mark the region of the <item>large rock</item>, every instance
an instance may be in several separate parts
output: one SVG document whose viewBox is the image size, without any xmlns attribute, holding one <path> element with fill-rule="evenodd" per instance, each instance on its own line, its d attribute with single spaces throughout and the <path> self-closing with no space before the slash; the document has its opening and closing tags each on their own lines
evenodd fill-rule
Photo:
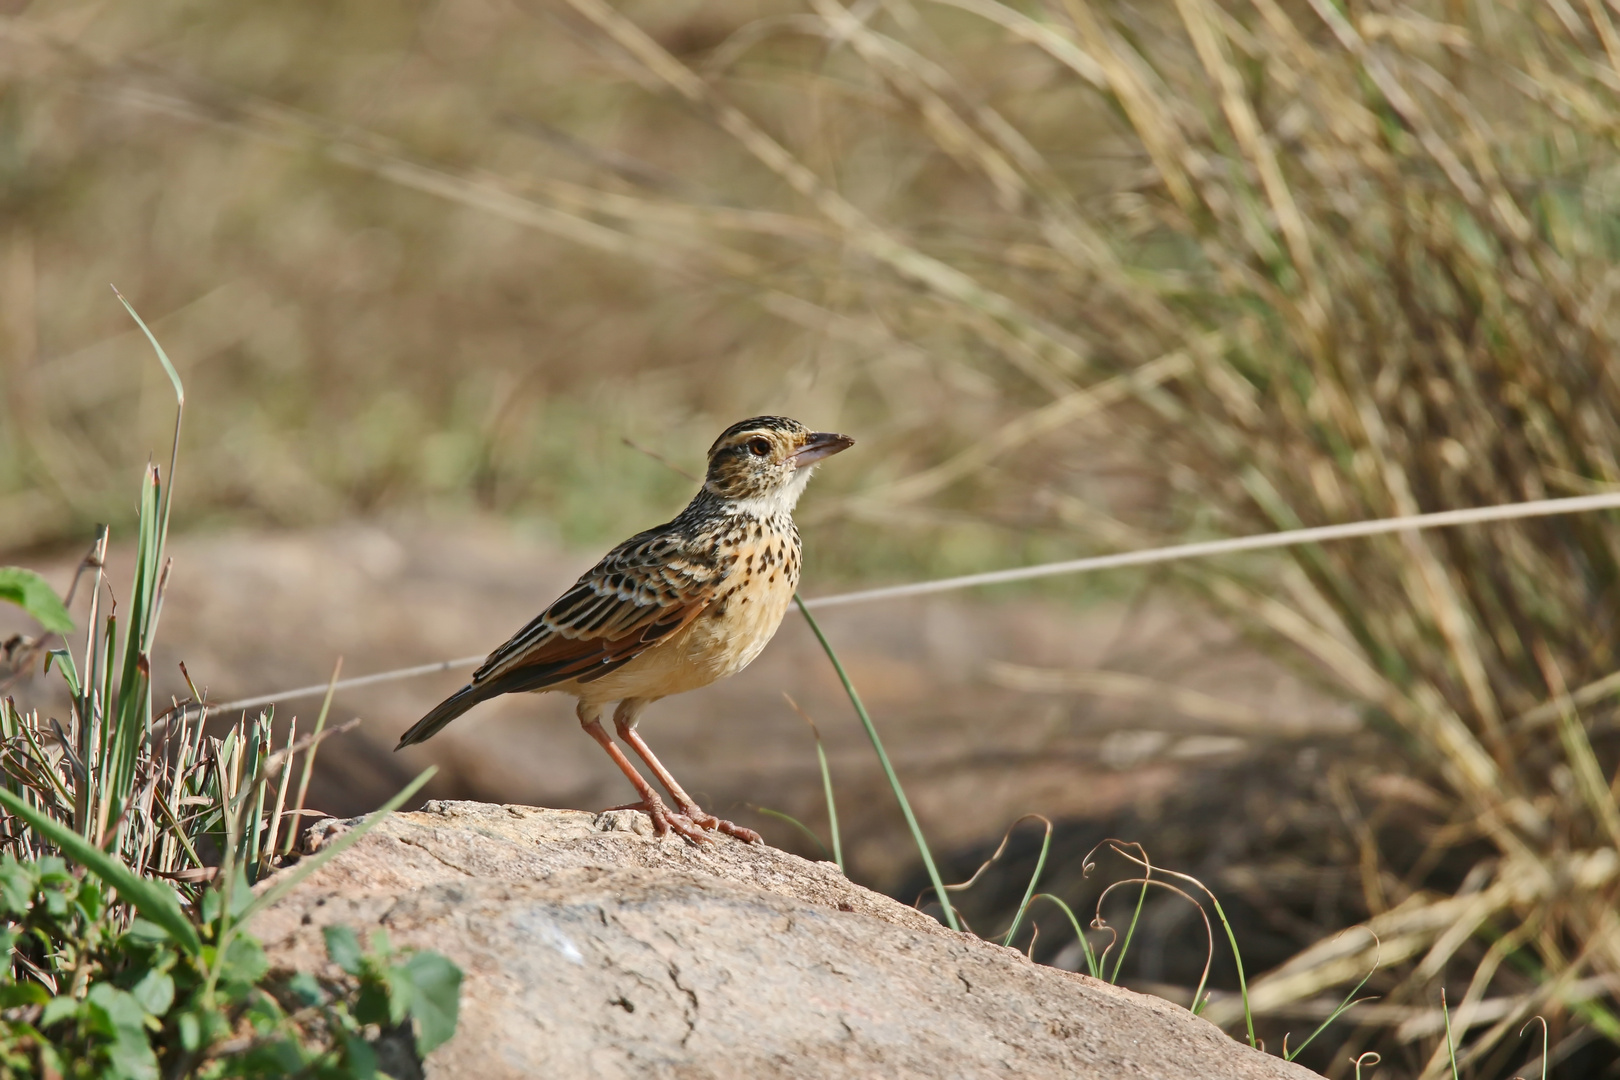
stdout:
<svg viewBox="0 0 1620 1080">
<path fill-rule="evenodd" d="M 279 966 L 319 971 L 326 963 L 320 929 L 331 923 L 387 928 L 395 943 L 446 952 L 466 971 L 459 1031 L 426 1065 L 429 1077 L 493 1080 L 506 1077 L 759 1077 L 1304 1078 L 1315 1074 L 1245 1047 L 1179 1007 L 1026 960 L 1021 954 L 944 928 L 917 911 L 850 883 L 833 866 L 725 838 L 702 848 L 652 836 L 646 816 L 629 810 L 601 814 L 467 803 L 430 803 L 423 812 L 396 814 L 263 915 L 256 926 Z M 328 821 L 311 833 L 317 845 L 350 825 Z"/>
</svg>

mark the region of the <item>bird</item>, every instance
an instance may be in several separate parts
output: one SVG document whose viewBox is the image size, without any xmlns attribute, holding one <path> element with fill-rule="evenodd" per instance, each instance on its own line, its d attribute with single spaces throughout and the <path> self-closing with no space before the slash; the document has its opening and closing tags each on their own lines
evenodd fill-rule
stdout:
<svg viewBox="0 0 1620 1080">
<path fill-rule="evenodd" d="M 630 537 L 610 551 L 546 609 L 487 656 L 468 683 L 431 710 L 404 733 L 395 750 L 425 741 L 481 701 L 512 692 L 558 692 L 575 696 L 577 719 L 632 784 L 640 801 L 617 809 L 644 810 L 659 838 L 673 832 L 696 845 L 709 842 L 714 831 L 757 844 L 759 833 L 703 811 L 658 760 L 636 728 L 644 708 L 662 698 L 702 687 L 739 672 L 760 654 L 777 630 L 799 585 L 802 541 L 791 515 L 817 464 L 855 444 L 848 435 L 814 431 L 792 418 L 766 415 L 749 418 L 727 427 L 709 448 L 702 486 L 684 509 L 670 521 Z M 603 728 L 602 719 L 614 702 L 613 723 L 619 739 L 649 767 L 674 802 L 668 806 Z"/>
</svg>

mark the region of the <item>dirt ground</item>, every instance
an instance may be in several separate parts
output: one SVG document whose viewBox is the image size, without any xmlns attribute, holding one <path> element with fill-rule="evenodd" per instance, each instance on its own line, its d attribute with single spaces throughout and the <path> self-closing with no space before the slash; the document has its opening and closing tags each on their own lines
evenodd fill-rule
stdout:
<svg viewBox="0 0 1620 1080">
<path fill-rule="evenodd" d="M 1021 814 L 1037 812 L 1059 820 L 1103 816 L 1154 798 L 1193 767 L 1227 763 L 1266 744 L 1353 729 L 1355 719 L 1211 619 L 1160 596 L 1081 610 L 1032 598 L 994 600 L 956 595 L 827 610 L 821 620 L 877 723 L 926 833 L 939 849 L 967 848 L 998 835 Z M 596 553 L 560 551 L 503 522 L 401 520 L 292 533 L 238 531 L 180 536 L 173 544 L 175 566 L 153 663 L 161 696 L 181 692 L 177 661 L 220 702 L 323 682 L 340 655 L 346 677 L 485 652 L 527 621 L 594 559 Z M 801 618 L 791 613 L 774 642 L 751 668 L 722 684 L 653 705 L 641 728 L 660 757 L 707 808 L 757 827 L 775 846 L 818 855 L 804 835 L 759 807 L 790 814 L 826 837 L 826 815 L 811 731 L 783 698 L 788 693 L 818 723 L 828 751 L 851 875 L 879 888 L 894 887 L 915 856 L 902 819 L 836 676 Z M 632 794 L 607 757 L 578 730 L 569 699 L 554 695 L 507 697 L 481 705 L 427 744 L 394 754 L 398 733 L 465 680 L 465 669 L 341 692 L 332 719 L 363 718 L 359 730 L 329 741 L 320 754 L 311 803 L 339 816 L 370 809 L 429 762 L 442 767 L 426 796 L 592 810 L 626 801 Z M 996 664 L 1070 672 L 1104 670 L 1138 677 L 1098 694 L 1039 689 L 1040 679 Z M 60 703 L 50 682 L 33 673 L 10 687 L 20 703 Z M 79 553 L 64 553 L 34 565 L 65 590 Z M 313 720 L 319 700 L 283 702 L 277 716 Z M 112 559 L 113 594 L 126 594 L 128 552 Z M 20 613 L 0 609 L 0 634 L 29 629 Z M 807 596 L 834 591 L 808 581 Z"/>
</svg>

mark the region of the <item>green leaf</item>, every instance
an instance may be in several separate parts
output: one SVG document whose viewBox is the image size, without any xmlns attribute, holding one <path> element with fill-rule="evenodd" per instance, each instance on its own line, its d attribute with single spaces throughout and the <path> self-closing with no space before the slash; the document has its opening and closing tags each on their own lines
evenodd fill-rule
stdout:
<svg viewBox="0 0 1620 1080">
<path fill-rule="evenodd" d="M 199 1028 L 199 1045 L 205 1047 L 210 1046 L 215 1042 L 228 1036 L 232 1029 L 231 1021 L 223 1010 L 217 1008 L 201 1008 L 195 1015 Z"/>
<path fill-rule="evenodd" d="M 355 1018 L 362 1024 L 376 1024 L 380 1026 L 388 1026 L 398 1022 L 391 1019 L 391 1003 L 389 990 L 385 982 L 375 979 L 362 980 L 355 1002 L 354 1011 Z"/>
<path fill-rule="evenodd" d="M 113 1034 L 120 1028 L 131 1029 L 144 1035 L 146 1012 L 131 993 L 106 982 L 98 982 L 91 986 L 85 998 L 85 1004 L 90 1007 L 93 1022 L 107 1034 Z"/>
<path fill-rule="evenodd" d="M 356 934 L 350 927 L 338 925 L 324 927 L 323 932 L 329 958 L 346 973 L 356 977 L 360 972 L 362 964 L 362 951 Z"/>
<path fill-rule="evenodd" d="M 105 1080 L 159 1080 L 160 1076 L 158 1062 L 143 1029 L 132 1029 L 120 1027 L 107 1052 L 107 1068 L 99 1074 Z"/>
<path fill-rule="evenodd" d="M 0 862 L 0 902 L 11 914 L 22 915 L 28 911 L 37 888 L 37 877 L 30 867 L 18 862 L 9 851 Z"/>
<path fill-rule="evenodd" d="M 230 909 L 231 923 L 239 922 L 243 913 L 251 904 L 254 898 L 245 867 L 238 863 L 233 873 L 230 892 L 231 900 Z M 204 896 L 201 911 L 203 925 L 215 926 L 216 934 L 219 929 L 217 925 L 225 891 L 223 881 L 212 886 Z"/>
<path fill-rule="evenodd" d="M 36 1025 L 42 1029 L 47 1028 L 77 1013 L 80 1003 L 70 995 L 56 996 L 46 1003 Z"/>
<path fill-rule="evenodd" d="M 182 1047 L 188 1052 L 195 1052 L 201 1044 L 201 1028 L 195 1013 L 188 1011 L 180 1014 L 177 1020 L 177 1027 Z"/>
<path fill-rule="evenodd" d="M 305 1075 L 306 1054 L 292 1038 L 281 1038 L 268 1042 L 261 1042 L 250 1050 L 240 1061 L 243 1071 L 238 1075 L 257 1076 L 286 1076 Z"/>
<path fill-rule="evenodd" d="M 71 904 L 71 896 L 66 892 L 56 888 L 45 888 L 39 894 L 46 912 L 52 919 L 60 921 L 67 917 Z"/>
<path fill-rule="evenodd" d="M 86 879 L 79 884 L 75 902 L 88 921 L 94 922 L 99 919 L 104 906 L 104 899 L 101 886 L 95 879 Z"/>
<path fill-rule="evenodd" d="M 402 966 L 387 968 L 382 975 L 387 992 L 387 1009 L 389 1026 L 396 1026 L 404 1021 L 414 1002 L 414 986 L 406 969 Z"/>
<path fill-rule="evenodd" d="M 342 1034 L 343 1049 L 349 1068 L 349 1075 L 356 1080 L 373 1080 L 378 1076 L 376 1055 L 372 1047 L 363 1039 L 346 1031 Z"/>
<path fill-rule="evenodd" d="M 323 1004 L 327 999 L 327 995 L 315 977 L 307 972 L 297 972 L 288 980 L 287 988 L 303 1005 L 316 1006 Z"/>
<path fill-rule="evenodd" d="M 12 984 L 0 987 L 0 1009 L 8 1009 L 28 1005 L 44 1005 L 51 1001 L 51 994 L 41 984 L 28 982 Z"/>
<path fill-rule="evenodd" d="M 76 697 L 81 696 L 81 688 L 75 665 L 70 653 L 65 649 L 54 649 L 47 652 L 44 670 L 48 673 L 53 663 L 60 668 L 71 694 Z"/>
<path fill-rule="evenodd" d="M 162 927 L 143 918 L 135 917 L 125 934 L 125 941 L 132 945 L 146 947 L 170 943 L 173 939 Z"/>
<path fill-rule="evenodd" d="M 214 887 L 208 889 L 203 895 L 200 902 L 199 911 L 201 922 L 206 927 L 213 927 L 217 922 L 222 904 L 222 900 L 218 888 Z"/>
<path fill-rule="evenodd" d="M 141 878 L 115 857 L 101 850 L 67 826 L 25 801 L 10 790 L 0 787 L 0 805 L 25 822 L 39 834 L 110 885 L 144 917 L 168 932 L 172 939 L 189 953 L 195 955 L 202 946 L 196 929 L 186 916 L 174 891 L 166 885 Z"/>
<path fill-rule="evenodd" d="M 418 1053 L 423 1056 L 450 1039 L 454 1035 L 458 1022 L 460 989 L 463 976 L 461 969 L 444 955 L 430 950 L 413 954 L 402 967 L 414 987 L 410 1011 L 417 1024 L 416 1040 Z"/>
<path fill-rule="evenodd" d="M 151 970 L 131 988 L 130 992 L 143 1009 L 151 1015 L 161 1017 L 168 1011 L 174 1000 L 174 981 L 167 973 Z"/>
<path fill-rule="evenodd" d="M 147 1012 L 133 994 L 105 982 L 92 985 L 84 1000 L 85 1014 L 94 1030 L 108 1038 L 106 1068 L 99 1074 L 109 1080 L 159 1080 L 158 1063 L 149 1043 L 146 1026 Z"/>
<path fill-rule="evenodd" d="M 53 589 L 38 573 L 18 567 L 0 567 L 0 600 L 8 601 L 20 607 L 48 631 L 64 636 L 73 632 L 74 625 L 65 607 Z"/>
<path fill-rule="evenodd" d="M 238 934 L 232 938 L 226 949 L 223 979 L 254 986 L 269 972 L 269 961 L 260 942 L 250 935 Z"/>
</svg>

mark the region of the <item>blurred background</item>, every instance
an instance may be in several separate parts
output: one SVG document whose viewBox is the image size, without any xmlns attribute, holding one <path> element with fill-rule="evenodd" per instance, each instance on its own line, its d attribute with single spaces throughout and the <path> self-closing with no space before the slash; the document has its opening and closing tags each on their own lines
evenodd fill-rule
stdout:
<svg viewBox="0 0 1620 1080">
<path fill-rule="evenodd" d="M 186 381 L 172 577 L 154 669 L 162 691 L 185 695 L 177 662 L 218 702 L 354 675 L 485 652 L 526 621 L 609 545 L 678 511 L 715 433 L 739 417 L 777 411 L 859 440 L 820 471 L 801 507 L 806 595 L 1216 537 L 1606 490 L 1620 483 L 1620 387 L 1613 289 L 1620 280 L 1620 28 L 1602 0 L 780 1 L 441 0 L 409 3 L 0 3 L 0 554 L 67 587 L 99 521 L 112 524 L 114 595 L 124 586 L 140 468 L 167 457 L 174 397 L 109 281 L 145 315 Z M 1365 996 L 1299 1059 L 1326 1074 L 1407 1077 L 1448 1075 L 1443 990 L 1463 1076 L 1615 1076 L 1620 1055 L 1620 746 L 1614 709 L 1620 520 L 1600 513 L 1309 547 L 827 611 L 823 624 L 874 714 L 949 880 L 966 880 L 1024 813 L 1056 823 L 1041 883 L 1088 921 L 1104 885 L 1139 871 L 1093 846 L 1117 836 L 1212 888 L 1235 926 L 1259 1034 L 1274 1053 L 1306 1036 L 1370 970 Z M 904 823 L 829 664 L 796 614 L 742 676 L 654 707 L 641 730 L 705 806 L 761 829 L 770 843 L 823 859 L 828 825 L 808 713 L 826 741 L 851 877 L 912 902 L 927 886 Z M 443 766 L 431 795 L 596 809 L 629 795 L 562 699 L 500 699 L 397 758 L 397 734 L 462 681 L 463 670 L 340 693 L 333 717 L 364 722 L 322 748 L 311 803 L 339 815 L 374 807 L 429 761 Z M 1203 921 L 1183 897 L 1152 891 L 1122 974 L 1125 983 L 1188 1004 L 1208 954 Z M 1043 833 L 1028 821 L 960 903 L 981 935 L 1004 932 L 1034 871 Z M 1209 1017 L 1242 1037 L 1239 975 L 1218 927 Z M 1074 926 L 1042 901 L 1033 957 L 1079 969 Z M 36 661 L 11 673 L 6 693 L 47 702 Z M 1110 923 L 1128 922 L 1135 892 L 1110 897 Z M 307 724 L 319 700 L 279 703 Z M 0 630 L 34 632 L 8 609 Z"/>
</svg>

